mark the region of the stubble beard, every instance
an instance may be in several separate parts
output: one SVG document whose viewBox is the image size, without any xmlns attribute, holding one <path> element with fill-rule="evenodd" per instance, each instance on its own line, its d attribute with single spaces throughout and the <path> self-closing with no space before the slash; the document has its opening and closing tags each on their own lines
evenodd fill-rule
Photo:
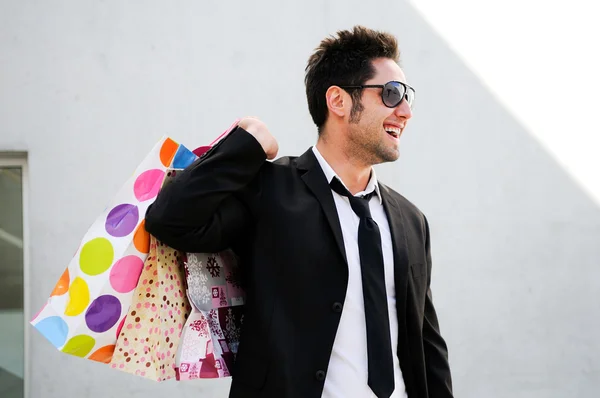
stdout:
<svg viewBox="0 0 600 398">
<path fill-rule="evenodd" d="M 386 142 L 387 136 L 382 138 L 380 129 L 377 127 L 377 123 L 368 121 L 361 126 L 361 113 L 351 116 L 349 128 L 351 130 L 349 135 L 350 139 L 347 151 L 350 156 L 363 164 L 370 166 L 382 163 L 396 161 L 399 156 L 399 152 L 398 147 L 393 147 Z"/>
</svg>

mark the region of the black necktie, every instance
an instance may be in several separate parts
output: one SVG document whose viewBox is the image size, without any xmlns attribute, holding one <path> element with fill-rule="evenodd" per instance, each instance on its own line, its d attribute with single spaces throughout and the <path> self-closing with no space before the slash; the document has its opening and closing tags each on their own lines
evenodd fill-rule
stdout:
<svg viewBox="0 0 600 398">
<path fill-rule="evenodd" d="M 394 373 L 386 290 L 383 257 L 380 232 L 377 223 L 372 219 L 368 203 L 371 196 L 374 192 L 364 197 L 356 197 L 350 194 L 338 178 L 334 177 L 330 184 L 332 189 L 340 195 L 348 197 L 351 207 L 360 220 L 358 232 L 358 239 L 366 322 L 368 361 L 368 385 L 378 398 L 389 398 L 394 390 Z"/>
</svg>

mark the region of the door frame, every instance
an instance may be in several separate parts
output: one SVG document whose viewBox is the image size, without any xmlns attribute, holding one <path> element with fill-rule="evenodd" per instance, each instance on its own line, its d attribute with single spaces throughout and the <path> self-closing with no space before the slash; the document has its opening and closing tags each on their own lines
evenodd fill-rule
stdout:
<svg viewBox="0 0 600 398">
<path fill-rule="evenodd" d="M 0 151 L 0 167 L 17 167 L 21 168 L 22 191 L 23 225 L 23 301 L 24 327 L 24 367 L 23 371 L 24 377 L 23 385 L 25 398 L 29 398 L 30 364 L 30 322 L 31 317 L 30 308 L 30 271 L 29 218 L 29 172 L 27 160 L 27 153 L 23 152 L 8 152 Z"/>
</svg>

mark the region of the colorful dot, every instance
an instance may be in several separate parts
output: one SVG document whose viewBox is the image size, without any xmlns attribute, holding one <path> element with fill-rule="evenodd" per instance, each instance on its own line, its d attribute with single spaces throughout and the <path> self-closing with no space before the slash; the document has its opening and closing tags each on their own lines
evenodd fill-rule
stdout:
<svg viewBox="0 0 600 398">
<path fill-rule="evenodd" d="M 149 253 L 150 243 L 150 237 L 149 233 L 145 230 L 145 220 L 142 221 L 136 230 L 134 234 L 133 241 L 135 248 L 141 253 L 145 254 Z"/>
<path fill-rule="evenodd" d="M 161 162 L 165 167 L 169 167 L 174 156 L 179 146 L 176 142 L 169 138 L 167 138 L 162 145 L 160 150 L 160 154 L 159 154 Z"/>
<path fill-rule="evenodd" d="M 79 277 L 77 277 L 70 286 L 69 291 L 69 299 L 66 306 L 64 314 L 68 316 L 76 316 L 82 313 L 88 305 L 90 300 L 90 294 L 88 286 L 85 280 Z"/>
<path fill-rule="evenodd" d="M 102 347 L 97 350 L 88 357 L 88 359 L 104 363 L 109 364 L 113 356 L 115 348 L 115 345 L 109 345 Z"/>
<path fill-rule="evenodd" d="M 53 296 L 59 296 L 64 294 L 68 291 L 70 280 L 69 272 L 67 268 L 65 270 L 57 283 L 54 288 L 51 294 L 51 298 Z"/>
<path fill-rule="evenodd" d="M 194 162 L 197 158 L 197 156 L 184 146 L 180 145 L 175 156 L 173 160 L 172 167 L 178 169 L 184 169 Z"/>
<path fill-rule="evenodd" d="M 95 344 L 95 339 L 88 335 L 79 335 L 71 338 L 66 344 L 61 351 L 69 354 L 80 357 L 85 357 L 93 348 Z"/>
<path fill-rule="evenodd" d="M 110 241 L 105 238 L 95 238 L 86 243 L 81 250 L 79 261 L 80 266 L 82 271 L 87 274 L 93 276 L 101 274 L 107 270 L 113 262 L 114 254 L 114 250 Z"/>
<path fill-rule="evenodd" d="M 134 193 L 136 198 L 141 202 L 151 199 L 157 196 L 162 184 L 164 178 L 165 172 L 161 170 L 157 169 L 152 169 L 144 172 L 139 175 L 136 180 L 134 184 Z"/>
<path fill-rule="evenodd" d="M 68 326 L 64 320 L 57 316 L 53 316 L 44 319 L 37 323 L 34 327 L 52 343 L 56 348 L 61 347 L 65 343 L 68 333 Z"/>
<path fill-rule="evenodd" d="M 209 150 L 211 149 L 211 146 L 202 146 L 197 148 L 192 152 L 196 155 L 199 156 L 201 156 Z"/>
<path fill-rule="evenodd" d="M 130 204 L 120 204 L 113 208 L 108 215 L 105 223 L 105 227 L 108 234 L 115 237 L 123 237 L 129 235 L 135 228 L 139 220 L 139 212 L 137 206 Z"/>
<path fill-rule="evenodd" d="M 120 293 L 126 293 L 132 291 L 136 286 L 143 268 L 144 263 L 140 258 L 134 255 L 129 255 L 118 260 L 111 269 L 109 280 L 114 290 Z"/>
<path fill-rule="evenodd" d="M 85 317 L 86 323 L 89 329 L 97 333 L 102 333 L 107 331 L 113 327 L 117 322 L 121 314 L 121 304 L 118 298 L 110 295 L 103 295 L 94 300 L 86 312 Z"/>
</svg>

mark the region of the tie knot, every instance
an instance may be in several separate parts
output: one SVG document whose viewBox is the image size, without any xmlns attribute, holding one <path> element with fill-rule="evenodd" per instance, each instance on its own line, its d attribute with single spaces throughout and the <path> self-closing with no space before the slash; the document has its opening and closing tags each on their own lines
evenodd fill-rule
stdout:
<svg viewBox="0 0 600 398">
<path fill-rule="evenodd" d="M 360 218 L 371 218 L 371 215 L 369 207 L 369 199 L 376 193 L 374 191 L 361 197 L 357 197 L 352 195 L 343 185 L 341 181 L 336 177 L 334 177 L 330 184 L 332 190 L 339 194 L 348 198 L 351 206 L 356 215 Z"/>
</svg>

